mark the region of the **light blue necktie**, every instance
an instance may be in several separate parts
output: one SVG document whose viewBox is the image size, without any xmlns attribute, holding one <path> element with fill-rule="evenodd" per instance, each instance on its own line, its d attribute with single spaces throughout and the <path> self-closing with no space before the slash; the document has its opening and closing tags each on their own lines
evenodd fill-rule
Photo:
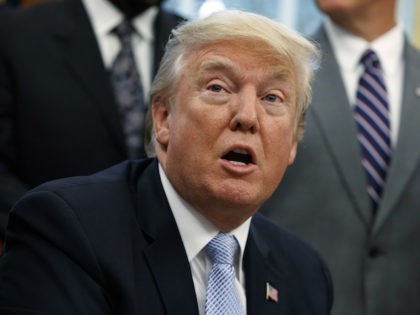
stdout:
<svg viewBox="0 0 420 315">
<path fill-rule="evenodd" d="M 131 42 L 131 38 L 134 31 L 133 27 L 128 21 L 124 21 L 113 30 L 121 42 L 121 50 L 114 60 L 111 70 L 111 78 L 122 121 L 123 129 L 125 136 L 128 153 L 129 158 L 137 158 L 144 155 L 144 124 L 146 108 L 145 109 L 143 90 L 141 79 L 135 62 L 133 50 Z"/>
<path fill-rule="evenodd" d="M 239 246 L 239 245 L 235 237 L 226 233 L 220 233 L 207 244 L 205 249 L 208 256 L 212 263 L 212 268 L 209 277 L 206 294 L 205 315 L 243 315 L 243 311 L 235 286 L 235 277 L 234 258 Z"/>
<path fill-rule="evenodd" d="M 364 65 L 364 72 L 360 78 L 357 91 L 356 104 L 354 110 L 354 114 L 358 129 L 358 138 L 360 143 L 363 156 L 362 163 L 367 175 L 367 190 L 372 203 L 372 207 L 375 212 L 380 202 L 383 189 L 392 154 L 390 135 L 390 122 L 388 100 L 388 95 L 383 78 L 379 60 L 375 52 L 371 50 L 367 50 L 363 55 L 360 62 Z"/>
</svg>

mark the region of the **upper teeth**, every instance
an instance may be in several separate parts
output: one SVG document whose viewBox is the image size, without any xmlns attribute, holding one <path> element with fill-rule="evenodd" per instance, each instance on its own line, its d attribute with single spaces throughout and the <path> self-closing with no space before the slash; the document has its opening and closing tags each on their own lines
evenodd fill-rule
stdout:
<svg viewBox="0 0 420 315">
<path fill-rule="evenodd" d="M 246 150 L 240 149 L 234 149 L 233 152 L 241 154 L 248 154 Z"/>
</svg>

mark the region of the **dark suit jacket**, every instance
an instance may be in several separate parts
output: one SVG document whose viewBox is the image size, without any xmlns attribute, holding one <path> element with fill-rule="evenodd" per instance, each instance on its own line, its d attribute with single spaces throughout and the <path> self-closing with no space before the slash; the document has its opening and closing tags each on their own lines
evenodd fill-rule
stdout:
<svg viewBox="0 0 420 315">
<path fill-rule="evenodd" d="M 49 180 L 69 176 L 90 174 L 115 164 L 127 158 L 123 133 L 108 73 L 103 63 L 95 36 L 86 12 L 80 0 L 58 0 L 51 3 L 37 5 L 28 9 L 21 9 L 0 15 L 0 229 L 5 227 L 8 212 L 12 203 L 29 188 Z M 155 22 L 155 72 L 163 52 L 165 43 L 171 30 L 182 18 L 160 9 Z"/>
<path fill-rule="evenodd" d="M 331 270 L 335 292 L 334 315 L 420 315 L 420 141 L 420 53 L 406 42 L 403 55 L 405 63 L 402 97 L 402 109 L 399 136 L 384 189 L 382 202 L 374 218 L 367 193 L 365 174 L 361 164 L 360 146 L 356 137 L 357 131 L 337 62 L 325 32 L 321 28 L 314 38 L 321 44 L 323 59 L 313 87 L 314 96 L 307 118 L 307 127 L 304 139 L 300 144 L 295 162 L 287 171 L 286 175 L 273 196 L 263 207 L 263 212 L 306 240 L 319 251 Z"/>
<path fill-rule="evenodd" d="M 92 176 L 63 179 L 42 185 L 26 194 L 15 206 L 11 213 L 6 238 L 5 252 L 0 259 L 0 315 L 20 314 L 93 315 L 97 314 L 134 315 L 170 314 L 189 315 L 198 314 L 195 292 L 189 264 L 183 244 L 159 178 L 157 162 L 152 160 L 125 162 Z M 274 314 L 315 315 L 328 314 L 332 301 L 329 273 L 316 253 L 301 241 L 284 231 L 261 215 L 256 215 L 252 221 L 244 256 L 248 315 Z M 278 290 L 278 302 L 269 301 L 265 297 L 267 281 Z"/>
</svg>

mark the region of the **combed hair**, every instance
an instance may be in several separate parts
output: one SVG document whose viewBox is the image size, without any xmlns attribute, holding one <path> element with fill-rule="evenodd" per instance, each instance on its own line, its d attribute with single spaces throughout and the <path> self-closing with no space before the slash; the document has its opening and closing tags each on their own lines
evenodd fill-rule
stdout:
<svg viewBox="0 0 420 315">
<path fill-rule="evenodd" d="M 172 90 L 181 75 L 187 53 L 196 48 L 218 42 L 233 39 L 241 39 L 265 43 L 283 61 L 290 64 L 295 69 L 297 76 L 297 107 L 295 127 L 296 136 L 299 141 L 303 136 L 305 115 L 311 99 L 311 85 L 314 73 L 319 63 L 319 51 L 314 44 L 295 31 L 260 15 L 234 10 L 227 10 L 214 13 L 207 17 L 185 22 L 173 30 L 156 76 L 152 84 L 151 91 L 152 100 L 157 95 L 170 97 Z"/>
</svg>

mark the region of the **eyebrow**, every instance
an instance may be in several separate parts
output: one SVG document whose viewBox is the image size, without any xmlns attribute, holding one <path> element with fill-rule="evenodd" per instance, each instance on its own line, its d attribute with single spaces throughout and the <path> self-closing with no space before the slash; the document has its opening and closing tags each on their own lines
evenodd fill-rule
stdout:
<svg viewBox="0 0 420 315">
<path fill-rule="evenodd" d="M 233 63 L 230 59 L 222 57 L 216 57 L 209 60 L 205 60 L 200 66 L 199 73 L 202 73 L 214 71 L 225 71 L 229 73 L 234 74 L 239 72 L 239 67 Z"/>
<path fill-rule="evenodd" d="M 238 73 L 241 73 L 239 67 L 233 62 L 229 59 L 224 57 L 219 57 L 219 56 L 209 60 L 205 60 L 201 65 L 199 71 L 199 75 L 206 72 L 217 71 L 225 71 L 231 75 L 238 76 Z M 266 76 L 269 79 L 266 81 L 274 81 L 276 80 L 288 83 L 292 83 L 294 81 L 290 78 L 292 77 L 292 73 L 291 69 L 285 66 L 279 66 L 272 70 L 271 69 L 267 71 Z"/>
</svg>

